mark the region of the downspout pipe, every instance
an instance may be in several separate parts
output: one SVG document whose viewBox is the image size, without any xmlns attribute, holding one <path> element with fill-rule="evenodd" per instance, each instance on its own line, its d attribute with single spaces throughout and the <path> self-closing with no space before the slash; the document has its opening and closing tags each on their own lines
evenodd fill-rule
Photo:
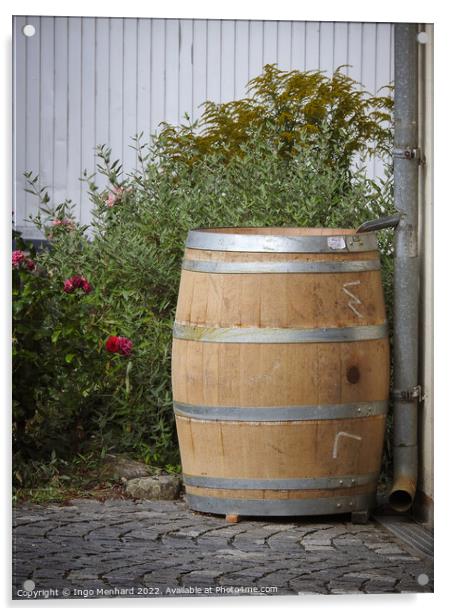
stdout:
<svg viewBox="0 0 452 616">
<path fill-rule="evenodd" d="M 394 152 L 394 193 L 395 207 L 400 217 L 395 233 L 394 286 L 394 377 L 393 398 L 394 402 L 393 427 L 393 483 L 389 493 L 389 504 L 394 510 L 402 512 L 410 509 L 413 503 L 417 485 L 418 451 L 417 443 L 418 403 L 421 394 L 418 385 L 419 266 L 418 249 L 418 184 L 419 162 L 418 135 L 418 59 L 417 24 L 397 23 L 395 29 Z"/>
</svg>

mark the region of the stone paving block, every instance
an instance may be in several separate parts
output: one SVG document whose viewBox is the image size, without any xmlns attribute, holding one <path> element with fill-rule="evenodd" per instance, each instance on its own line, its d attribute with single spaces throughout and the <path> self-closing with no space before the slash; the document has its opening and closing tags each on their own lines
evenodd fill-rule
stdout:
<svg viewBox="0 0 452 616">
<path fill-rule="evenodd" d="M 343 516 L 336 519 L 329 517 L 324 523 L 302 518 L 275 523 L 270 520 L 246 519 L 235 525 L 226 525 L 223 517 L 198 514 L 190 511 L 182 501 L 108 501 L 104 503 L 79 499 L 66 506 L 26 506 L 17 508 L 13 517 L 15 524 L 13 547 L 15 552 L 14 579 L 17 589 L 32 574 L 35 581 L 50 588 L 63 588 L 66 584 L 87 591 L 101 584 L 105 586 L 140 584 L 175 588 L 190 581 L 204 584 L 278 586 L 278 594 L 347 594 L 351 592 L 432 592 L 433 569 L 431 560 L 415 557 L 385 529 L 373 522 L 363 528 L 344 522 Z M 428 584 L 422 587 L 416 580 L 422 572 L 429 576 Z"/>
</svg>

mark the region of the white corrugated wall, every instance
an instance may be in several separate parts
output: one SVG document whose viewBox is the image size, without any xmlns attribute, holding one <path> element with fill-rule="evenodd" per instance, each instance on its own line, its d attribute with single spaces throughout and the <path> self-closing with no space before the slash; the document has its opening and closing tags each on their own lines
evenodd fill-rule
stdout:
<svg viewBox="0 0 452 616">
<path fill-rule="evenodd" d="M 199 105 L 206 100 L 225 101 L 244 96 L 246 83 L 261 72 L 265 63 L 277 63 L 281 69 L 321 69 L 330 73 L 340 65 L 348 64 L 347 73 L 372 93 L 393 81 L 393 27 L 386 23 L 307 22 L 273 21 L 49 17 L 16 16 L 13 21 L 14 88 L 14 216 L 17 228 L 24 230 L 27 237 L 36 236 L 31 224 L 23 221 L 37 210 L 36 198 L 24 192 L 24 171 L 30 170 L 40 175 L 43 185 L 49 186 L 52 199 L 58 201 L 68 197 L 78 204 L 78 216 L 83 223 L 89 222 L 90 208 L 85 186 L 78 181 L 83 171 L 95 172 L 95 145 L 105 143 L 112 147 L 114 157 L 123 160 L 126 170 L 135 164 L 135 153 L 129 146 L 131 137 L 138 132 L 148 133 L 156 129 L 161 121 L 181 122 L 187 112 L 194 120 L 199 113 Z M 37 33 L 29 39 L 21 32 L 25 23 L 34 25 Z M 381 169 L 377 160 L 372 173 L 377 176 Z"/>
</svg>

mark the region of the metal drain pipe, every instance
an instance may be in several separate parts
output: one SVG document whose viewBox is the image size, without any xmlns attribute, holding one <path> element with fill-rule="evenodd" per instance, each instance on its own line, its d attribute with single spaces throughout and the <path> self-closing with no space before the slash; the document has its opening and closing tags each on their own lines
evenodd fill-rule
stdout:
<svg viewBox="0 0 452 616">
<path fill-rule="evenodd" d="M 394 139 L 394 196 L 396 209 L 400 215 L 400 221 L 395 230 L 394 291 L 394 380 L 393 453 L 394 465 L 393 484 L 389 493 L 389 504 L 397 511 L 406 511 L 412 506 L 416 490 L 418 458 L 417 443 L 418 402 L 420 397 L 420 389 L 418 385 L 418 334 L 419 300 L 418 221 L 418 167 L 420 159 L 418 145 L 418 57 L 417 24 L 399 23 L 395 25 L 395 82 L 394 105 L 395 128 Z"/>
</svg>

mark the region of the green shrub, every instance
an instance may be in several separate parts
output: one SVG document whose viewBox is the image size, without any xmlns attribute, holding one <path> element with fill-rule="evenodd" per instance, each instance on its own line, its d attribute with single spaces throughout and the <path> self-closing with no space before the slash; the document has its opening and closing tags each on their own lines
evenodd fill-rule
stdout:
<svg viewBox="0 0 452 616">
<path fill-rule="evenodd" d="M 109 147 L 100 146 L 98 171 L 107 178 L 108 189 L 97 188 L 92 177 L 84 176 L 93 206 L 91 227 L 81 226 L 73 218 L 73 204 L 66 202 L 49 208 L 47 190 L 39 188 L 39 178 L 28 177 L 31 189 L 44 205 L 34 222 L 51 241 L 51 249 L 32 256 L 37 264 L 37 271 L 15 270 L 15 352 L 14 415 L 18 457 L 43 458 L 55 450 L 62 459 L 89 447 L 130 451 L 150 463 L 177 464 L 178 456 L 171 402 L 170 371 L 171 336 L 184 244 L 188 230 L 201 226 L 265 226 L 356 227 L 365 220 L 393 212 L 391 174 L 381 182 L 367 180 L 363 161 L 352 173 L 347 166 L 330 162 L 342 158 L 346 128 L 319 121 L 315 139 L 305 139 L 308 130 L 298 127 L 288 155 L 280 156 L 288 142 L 276 123 L 250 129 L 247 139 L 236 144 L 237 152 L 225 158 L 223 143 L 213 143 L 196 157 L 175 156 L 175 127 L 171 135 L 166 129 L 144 144 L 140 135 L 133 141 L 138 163 L 134 172 L 124 175 L 119 161 L 112 161 Z M 390 303 L 391 257 L 391 233 L 380 233 L 385 289 Z M 105 345 L 110 336 L 125 337 L 134 343 L 130 355 L 109 352 Z M 86 294 L 82 288 L 66 294 L 64 282 L 76 275 L 81 276 L 93 287 Z M 181 139 L 187 130 L 180 128 Z"/>
<path fill-rule="evenodd" d="M 196 123 L 175 127 L 166 123 L 162 131 L 167 141 L 165 151 L 175 159 L 182 159 L 190 165 L 211 152 L 220 153 L 226 162 L 240 153 L 241 145 L 257 132 L 274 143 L 281 155 L 289 158 L 297 152 L 297 145 L 316 145 L 319 134 L 329 133 L 331 147 L 327 149 L 326 164 L 350 171 L 355 155 L 390 154 L 392 147 L 392 107 L 391 88 L 387 87 L 387 95 L 372 96 L 361 88 L 358 83 L 343 73 L 341 66 L 329 77 L 319 71 L 284 71 L 270 64 L 264 66 L 263 73 L 248 83 L 248 98 L 222 103 L 206 102 L 200 118 Z"/>
</svg>

